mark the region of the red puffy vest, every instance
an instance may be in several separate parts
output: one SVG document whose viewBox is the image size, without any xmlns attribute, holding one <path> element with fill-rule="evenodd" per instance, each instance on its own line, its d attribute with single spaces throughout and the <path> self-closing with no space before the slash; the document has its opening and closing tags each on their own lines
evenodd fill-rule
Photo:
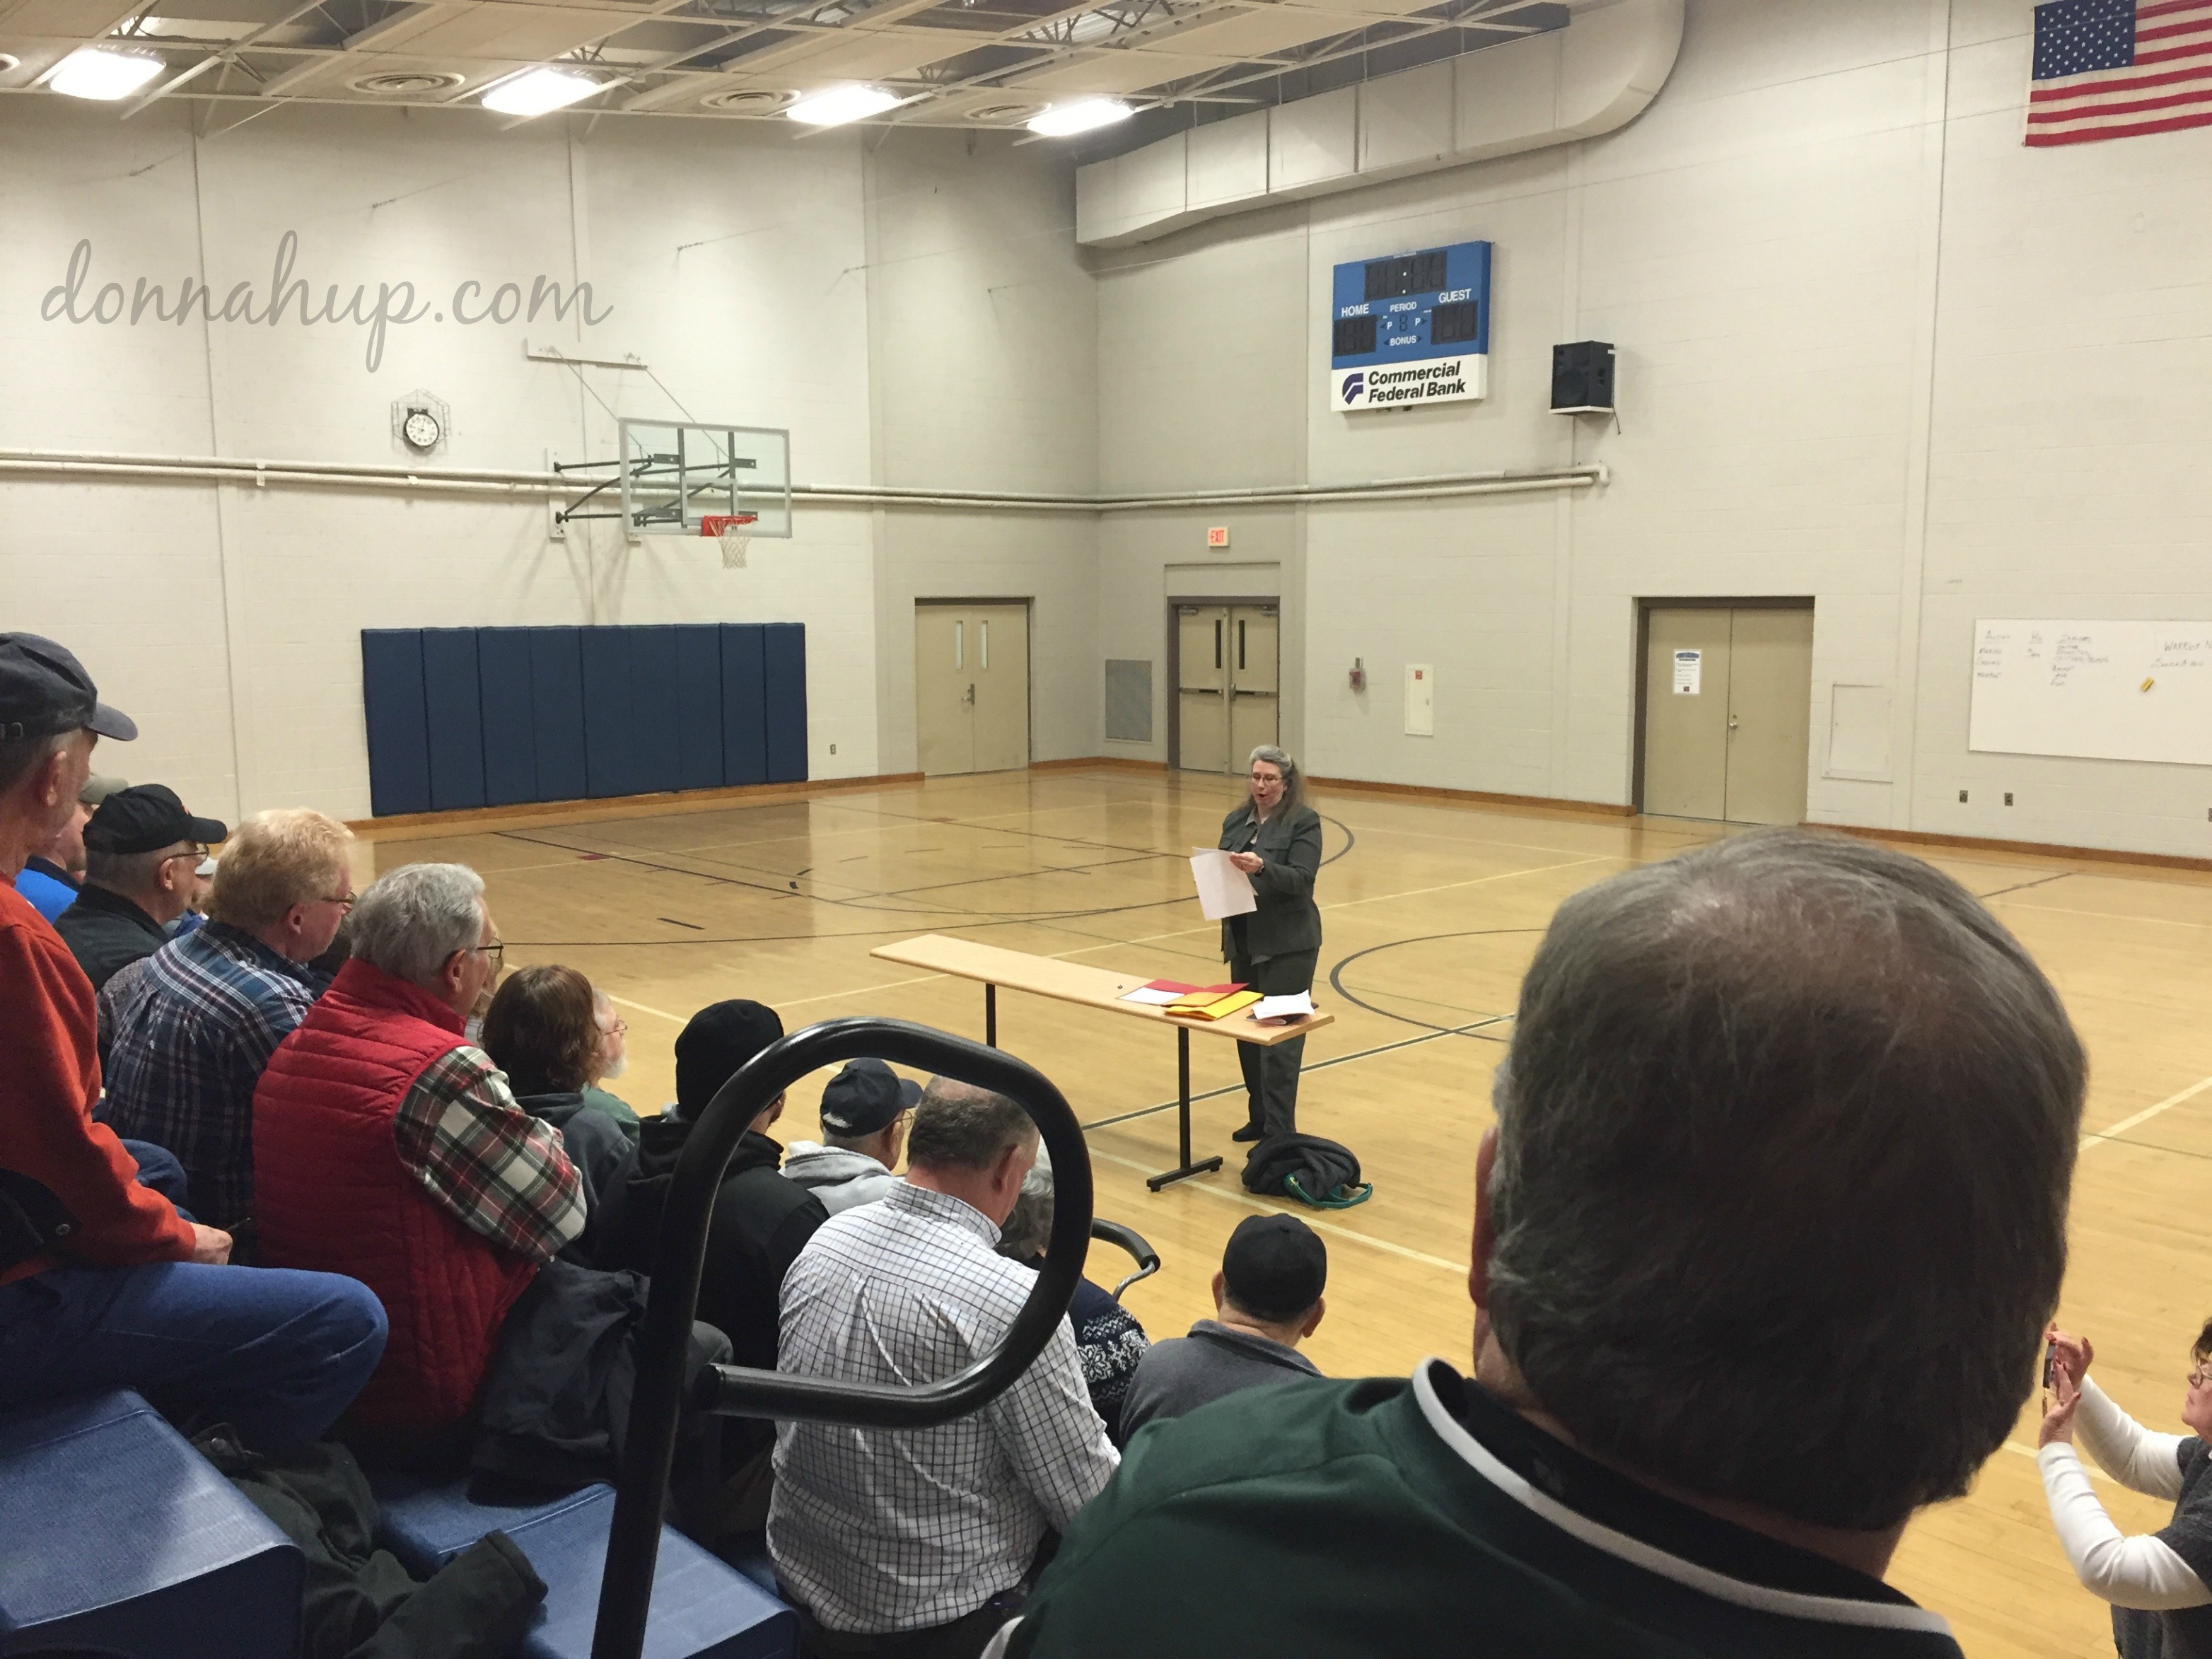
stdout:
<svg viewBox="0 0 2212 1659">
<path fill-rule="evenodd" d="M 427 1066 L 463 1043 L 464 1022 L 429 993 L 357 959 L 347 963 L 302 1023 L 278 1045 L 254 1094 L 253 1145 L 260 1258 L 266 1266 L 338 1273 L 362 1281 L 381 1299 L 391 1330 L 382 1361 L 352 1407 L 358 1421 L 378 1429 L 432 1430 L 456 1424 L 466 1415 L 489 1364 L 505 1314 L 536 1274 L 536 1265 L 470 1231 L 428 1195 L 399 1158 L 393 1130 L 398 1106 Z"/>
</svg>

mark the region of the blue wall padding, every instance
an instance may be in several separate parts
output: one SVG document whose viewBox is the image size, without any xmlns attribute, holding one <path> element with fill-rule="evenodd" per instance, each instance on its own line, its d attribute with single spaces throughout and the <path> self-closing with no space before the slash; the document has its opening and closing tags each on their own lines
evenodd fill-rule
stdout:
<svg viewBox="0 0 2212 1659">
<path fill-rule="evenodd" d="M 518 629 L 477 629 L 477 659 L 483 722 L 483 757 L 486 805 L 496 805 L 533 802 L 542 799 L 538 791 L 530 631 Z"/>
<path fill-rule="evenodd" d="M 634 724 L 631 690 L 631 655 L 626 630 L 612 628 L 592 628 L 580 630 L 588 797 L 597 798 L 638 793 L 631 754 Z"/>
<path fill-rule="evenodd" d="M 536 765 L 537 801 L 583 799 L 588 792 L 580 628 L 552 626 L 509 631 L 526 633 L 529 637 Z"/>
<path fill-rule="evenodd" d="M 676 670 L 677 629 L 673 626 L 640 626 L 625 629 L 631 653 L 631 720 L 634 787 L 629 793 L 672 792 L 680 787 L 679 730 L 680 695 Z"/>
<path fill-rule="evenodd" d="M 722 624 L 720 629 L 721 641 L 721 687 L 723 714 L 723 781 L 730 786 L 762 784 L 768 781 L 763 626 L 757 624 Z"/>
<path fill-rule="evenodd" d="M 678 789 L 717 788 L 724 783 L 720 644 L 718 627 L 711 624 L 691 624 L 676 628 L 674 678 L 678 689 L 677 727 L 678 747 Z"/>
<path fill-rule="evenodd" d="M 800 623 L 775 623 L 764 625 L 767 768 L 769 782 L 802 781 L 808 776 L 807 725 L 805 629 Z"/>
<path fill-rule="evenodd" d="M 805 780 L 807 775 L 805 652 L 803 624 L 709 624 L 363 630 L 362 676 L 374 811 L 378 815 L 610 797 Z"/>
<path fill-rule="evenodd" d="M 421 630 L 363 629 L 362 636 L 363 696 L 368 747 L 373 812 L 380 817 L 432 810 Z"/>
<path fill-rule="evenodd" d="M 485 805 L 483 738 L 476 629 L 437 629 L 422 631 L 422 659 L 433 810 L 446 811 Z"/>
</svg>

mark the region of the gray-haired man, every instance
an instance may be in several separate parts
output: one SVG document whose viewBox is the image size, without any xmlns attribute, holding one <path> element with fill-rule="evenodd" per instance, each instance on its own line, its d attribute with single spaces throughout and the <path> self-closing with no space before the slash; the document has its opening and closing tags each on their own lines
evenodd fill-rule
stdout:
<svg viewBox="0 0 2212 1659">
<path fill-rule="evenodd" d="M 1957 1659 L 1947 1625 L 1881 1582 L 1912 1512 L 1961 1493 L 2013 1426 L 2064 1267 L 2066 1202 L 2083 1097 L 2084 1056 L 2054 991 L 2015 940 L 1961 887 L 1923 863 L 1861 842 L 1790 830 L 1755 832 L 1601 883 L 1561 906 L 1524 981 L 1514 1038 L 1479 1162 L 1470 1289 L 1476 1308 L 1474 1380 L 1431 1359 L 1411 1378 L 1272 1389 L 1146 1431 L 1107 1493 L 1073 1526 L 1004 1651 L 1243 1659 L 1296 1652 L 1674 1655 Z"/>
<path fill-rule="evenodd" d="M 1010 1390 L 984 1411 L 932 1429 L 895 1432 L 804 1423 L 780 1425 L 768 1542 L 781 1583 L 800 1606 L 809 1652 L 817 1655 L 957 1659 L 977 1654 L 1005 1617 L 1048 1530 L 1060 1530 L 1105 1486 L 1119 1459 L 1088 1395 L 1071 1328 L 1063 1322 L 1043 1352 Z M 782 1282 L 780 1370 L 876 1383 L 918 1383 L 947 1377 L 998 1346 L 1035 1283 L 1035 1274 L 993 1249 L 1039 1148 L 1037 1132 L 1019 1107 L 997 1094 L 939 1079 L 925 1091 L 913 1116 L 907 1178 L 884 1198 L 834 1216 L 817 1231 Z"/>
</svg>

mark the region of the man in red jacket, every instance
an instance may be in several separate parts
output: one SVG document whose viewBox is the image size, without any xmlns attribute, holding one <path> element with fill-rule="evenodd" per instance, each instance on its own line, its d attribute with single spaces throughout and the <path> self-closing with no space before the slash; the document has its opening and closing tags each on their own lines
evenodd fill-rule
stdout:
<svg viewBox="0 0 2212 1659">
<path fill-rule="evenodd" d="M 0 1067 L 0 1410 L 68 1394 L 130 1386 L 195 1425 L 227 1421 L 257 1449 L 278 1450 L 319 1437 L 359 1390 L 382 1354 L 386 1327 L 377 1300 L 360 1285 L 337 1276 L 228 1267 L 229 1236 L 193 1221 L 138 1181 L 136 1161 L 90 1113 L 100 1093 L 93 988 L 67 945 L 13 885 L 29 853 L 74 811 L 97 738 L 135 738 L 135 724 L 97 699 L 93 681 L 69 651 L 34 635 L 0 634 L 0 1007 L 7 1010 L 7 1059 Z"/>
<path fill-rule="evenodd" d="M 349 1419 L 392 1455 L 426 1453 L 466 1421 L 494 1357 L 506 1316 L 540 1270 L 583 1231 L 587 1199 L 559 1131 L 524 1112 L 490 1059 L 466 1039 L 465 1017 L 497 973 L 502 951 L 475 872 L 453 864 L 410 864 L 385 873 L 362 895 L 352 913 L 351 955 L 330 988 L 274 1052 L 256 1088 L 252 1123 L 257 1219 L 264 1262 L 351 1274 L 374 1290 L 389 1316 L 390 1346 Z"/>
</svg>

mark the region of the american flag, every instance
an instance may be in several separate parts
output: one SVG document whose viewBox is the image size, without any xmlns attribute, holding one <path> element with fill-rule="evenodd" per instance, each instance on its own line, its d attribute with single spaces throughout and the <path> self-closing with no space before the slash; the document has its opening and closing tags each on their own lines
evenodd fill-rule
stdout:
<svg viewBox="0 0 2212 1659">
<path fill-rule="evenodd" d="M 2035 9 L 2034 52 L 2024 143 L 2032 147 L 2069 144 L 2212 125 L 2212 0 L 2053 0 Z"/>
</svg>

